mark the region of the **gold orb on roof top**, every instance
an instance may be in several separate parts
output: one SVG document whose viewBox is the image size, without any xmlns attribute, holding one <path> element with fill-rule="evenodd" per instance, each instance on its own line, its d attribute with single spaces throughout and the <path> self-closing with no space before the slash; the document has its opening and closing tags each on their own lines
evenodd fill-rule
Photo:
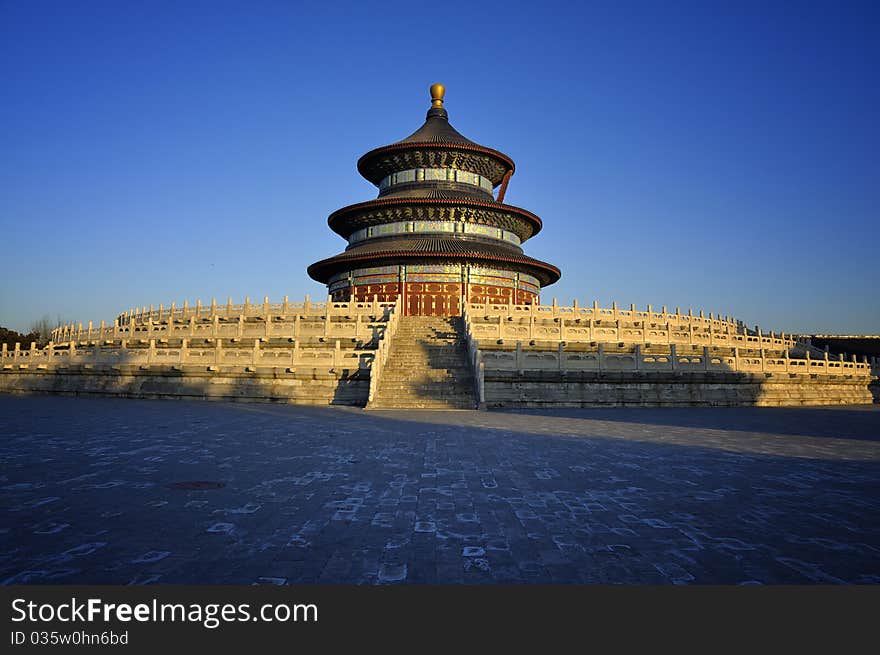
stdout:
<svg viewBox="0 0 880 655">
<path fill-rule="evenodd" d="M 432 99 L 432 106 L 437 107 L 442 107 L 445 94 L 445 85 L 438 83 L 431 85 L 430 92 Z"/>
</svg>

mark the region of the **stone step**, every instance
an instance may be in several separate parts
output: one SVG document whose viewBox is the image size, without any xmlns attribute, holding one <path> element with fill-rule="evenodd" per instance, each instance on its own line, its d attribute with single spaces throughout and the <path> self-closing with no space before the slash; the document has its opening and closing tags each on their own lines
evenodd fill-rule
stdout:
<svg viewBox="0 0 880 655">
<path fill-rule="evenodd" d="M 379 404 L 374 402 L 370 405 L 370 409 L 474 409 L 473 403 L 451 403 L 447 404 L 431 403 L 393 403 Z"/>
<path fill-rule="evenodd" d="M 375 397 L 379 398 L 386 397 L 437 397 L 441 396 L 446 397 L 468 397 L 472 396 L 471 388 L 473 383 L 466 385 L 461 385 L 468 391 L 457 391 L 450 393 L 448 385 L 437 387 L 419 384 L 399 385 L 398 386 L 392 385 L 383 388 Z"/>
<path fill-rule="evenodd" d="M 473 409 L 475 405 L 473 392 L 474 380 L 467 354 L 466 341 L 463 337 L 463 321 L 457 317 L 434 318 L 416 317 L 402 317 L 395 335 L 391 338 L 389 356 L 383 369 L 373 401 L 369 404 L 369 408 L 444 409 Z"/>
<path fill-rule="evenodd" d="M 382 375 L 382 384 L 411 384 L 417 382 L 450 383 L 455 384 L 473 381 L 473 375 L 439 375 L 425 374 L 425 372 L 420 372 L 413 375 L 390 375 L 388 376 Z"/>
<path fill-rule="evenodd" d="M 429 367 L 433 369 L 455 369 L 470 368 L 469 363 L 458 360 L 444 360 L 436 358 L 408 359 L 393 361 L 389 358 L 384 369 L 389 370 L 393 368 L 402 369 L 410 368 L 414 366 L 421 368 Z"/>
<path fill-rule="evenodd" d="M 380 392 L 386 389 L 431 389 L 442 395 L 458 393 L 460 388 L 462 393 L 470 392 L 473 384 L 473 380 L 435 380 L 420 378 L 408 380 L 386 380 L 383 378 L 380 385 Z"/>
<path fill-rule="evenodd" d="M 468 363 L 459 359 L 441 359 L 434 357 L 423 357 L 419 359 L 414 358 L 408 359 L 388 359 L 385 368 L 386 372 L 390 368 L 408 368 L 415 365 L 421 367 L 426 364 L 430 364 L 431 368 L 471 368 Z"/>
</svg>

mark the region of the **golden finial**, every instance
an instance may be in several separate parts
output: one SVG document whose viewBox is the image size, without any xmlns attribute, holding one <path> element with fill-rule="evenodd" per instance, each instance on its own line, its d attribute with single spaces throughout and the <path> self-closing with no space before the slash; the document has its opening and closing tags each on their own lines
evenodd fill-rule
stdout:
<svg viewBox="0 0 880 655">
<path fill-rule="evenodd" d="M 443 103 L 445 92 L 445 86 L 441 84 L 437 83 L 430 86 L 430 91 L 432 99 L 432 107 L 443 107 Z"/>
</svg>

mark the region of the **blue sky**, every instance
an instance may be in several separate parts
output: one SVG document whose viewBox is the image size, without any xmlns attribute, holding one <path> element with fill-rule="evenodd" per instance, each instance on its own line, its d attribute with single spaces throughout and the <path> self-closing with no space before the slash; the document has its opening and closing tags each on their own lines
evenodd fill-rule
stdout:
<svg viewBox="0 0 880 655">
<path fill-rule="evenodd" d="M 232 298 L 324 297 L 325 288 L 306 277 L 307 264 L 341 251 L 345 242 L 326 228 L 326 216 L 343 205 L 374 198 L 377 190 L 357 174 L 355 160 L 367 150 L 405 137 L 423 122 L 431 82 L 445 83 L 451 123 L 466 137 L 509 154 L 518 165 L 505 200 L 542 216 L 546 228 L 524 250 L 563 269 L 563 280 L 545 290 L 541 299 L 693 308 L 730 314 L 770 331 L 880 333 L 878 209 L 880 205 L 880 11 L 876 3 L 522 3 L 68 2 L 0 1 L 0 235 L 0 325 L 22 330 L 44 314 L 72 321 L 107 320 L 135 305 Z"/>
</svg>

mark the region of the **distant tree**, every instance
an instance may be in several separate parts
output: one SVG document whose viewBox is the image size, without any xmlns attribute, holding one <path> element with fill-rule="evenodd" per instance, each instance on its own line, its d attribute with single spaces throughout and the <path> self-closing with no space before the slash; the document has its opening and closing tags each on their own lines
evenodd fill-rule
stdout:
<svg viewBox="0 0 880 655">
<path fill-rule="evenodd" d="M 39 335 L 33 332 L 27 334 L 23 334 L 13 330 L 0 326 L 0 344 L 6 343 L 8 350 L 14 349 L 15 343 L 20 343 L 23 349 L 29 348 L 31 342 L 35 342 L 39 343 Z"/>
<path fill-rule="evenodd" d="M 60 315 L 54 323 L 47 313 L 42 318 L 31 323 L 29 327 L 30 333 L 39 336 L 35 340 L 40 348 L 46 346 L 51 339 L 52 331 L 62 325 Z"/>
</svg>

